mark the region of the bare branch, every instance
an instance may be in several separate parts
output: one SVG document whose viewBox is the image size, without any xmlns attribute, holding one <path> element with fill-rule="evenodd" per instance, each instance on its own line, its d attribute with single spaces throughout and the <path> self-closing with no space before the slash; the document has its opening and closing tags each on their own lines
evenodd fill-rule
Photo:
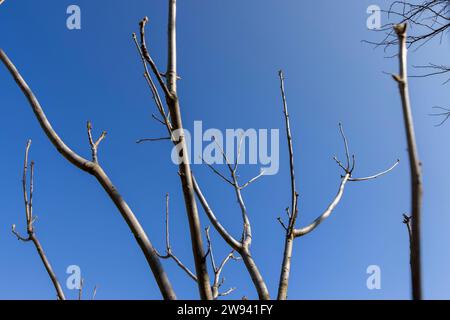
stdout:
<svg viewBox="0 0 450 320">
<path fill-rule="evenodd" d="M 405 47 L 416 47 L 416 50 L 437 37 L 441 43 L 445 33 L 447 33 L 450 27 L 450 4 L 448 0 L 424 0 L 419 3 L 415 3 L 412 1 L 393 1 L 389 8 L 382 11 L 387 14 L 389 19 L 392 15 L 397 21 L 394 23 L 388 23 L 383 26 L 377 31 L 385 33 L 383 40 L 379 42 L 375 42 L 365 41 L 378 46 L 384 46 L 385 50 L 395 45 L 402 44 L 396 35 L 396 31 L 392 29 L 397 25 L 402 25 L 407 23 L 414 27 L 415 33 L 410 35 L 405 36 Z"/>
<path fill-rule="evenodd" d="M 291 262 L 295 226 L 298 215 L 298 193 L 296 189 L 295 171 L 294 164 L 294 160 L 293 141 L 291 131 L 290 119 L 289 115 L 285 90 L 284 75 L 281 69 L 278 74 L 280 81 L 280 88 L 285 122 L 286 136 L 288 145 L 290 172 L 291 200 L 291 207 L 286 209 L 288 217 L 288 223 L 287 227 L 279 217 L 278 220 L 286 232 L 285 243 L 278 290 L 278 300 L 284 300 L 287 298 L 287 294 L 289 282 Z"/>
<path fill-rule="evenodd" d="M 351 177 L 348 181 L 352 181 L 353 182 L 370 180 L 375 179 L 388 173 L 391 171 L 399 164 L 400 160 L 397 160 L 391 167 L 386 170 L 368 177 L 356 178 Z"/>
<path fill-rule="evenodd" d="M 261 177 L 265 175 L 265 171 L 263 170 L 261 170 L 260 174 L 259 174 L 253 178 L 251 179 L 243 185 L 239 187 L 241 190 L 245 188 L 250 185 L 250 184 L 254 182 Z"/>
<path fill-rule="evenodd" d="M 204 210 L 210 221 L 216 230 L 229 245 L 234 249 L 239 252 L 242 248 L 242 244 L 233 237 L 222 225 L 219 221 L 210 207 L 197 182 L 193 175 L 193 182 L 194 190 Z"/>
<path fill-rule="evenodd" d="M 343 127 L 341 123 L 339 123 L 339 127 L 340 133 L 342 137 L 344 143 L 346 159 L 346 167 L 345 171 L 348 172 L 350 172 L 350 159 L 348 143 L 347 139 L 344 132 Z"/>
<path fill-rule="evenodd" d="M 183 151 L 187 149 L 178 96 L 177 94 L 176 83 L 178 79 L 177 72 L 176 23 L 176 0 L 169 0 L 168 33 L 168 52 L 167 71 L 164 76 L 167 82 L 164 81 L 162 74 L 158 69 L 149 52 L 145 40 L 145 27 L 148 22 L 147 16 L 140 23 L 140 32 L 141 44 L 140 48 L 145 61 L 149 64 L 158 83 L 164 92 L 171 119 L 174 132 L 177 132 L 177 137 L 172 139 L 173 143 L 180 146 Z M 204 260 L 205 253 L 204 252 L 202 234 L 199 216 L 193 188 L 190 164 L 187 152 L 182 152 L 179 167 L 179 176 L 181 181 L 190 230 L 193 257 L 194 257 L 198 286 L 201 299 L 206 300 L 212 300 L 212 295 L 207 267 Z M 151 83 L 151 77 L 146 73 L 147 80 Z M 171 129 L 170 136 L 173 137 Z"/>
<path fill-rule="evenodd" d="M 202 161 L 216 174 L 222 179 L 226 182 L 232 185 L 233 186 L 234 186 L 234 182 L 233 182 L 227 178 L 216 169 L 210 164 L 204 161 L 202 157 Z"/>
<path fill-rule="evenodd" d="M 92 125 L 90 121 L 88 121 L 87 124 L 87 130 L 89 142 L 91 148 L 92 156 L 92 161 L 97 164 L 98 164 L 98 147 L 99 145 L 106 136 L 107 134 L 106 130 L 105 132 L 104 130 L 99 138 L 95 141 L 95 143 L 92 137 Z"/>
<path fill-rule="evenodd" d="M 279 73 L 281 93 L 286 126 L 286 134 L 288 145 L 290 163 L 291 181 L 291 195 L 292 199 L 291 208 L 288 207 L 286 211 L 290 223 L 286 226 L 280 217 L 277 219 L 286 232 L 284 251 L 278 290 L 278 299 L 283 300 L 287 299 L 287 294 L 289 282 L 291 264 L 291 260 L 293 249 L 293 242 L 295 238 L 303 236 L 315 230 L 320 224 L 330 216 L 341 200 L 345 189 L 347 181 L 362 181 L 374 179 L 383 175 L 394 169 L 398 162 L 389 169 L 375 175 L 363 178 L 352 178 L 352 174 L 355 168 L 356 162 L 354 155 L 350 156 L 348 141 L 341 123 L 339 123 L 339 131 L 343 141 L 346 163 L 342 163 L 336 156 L 333 158 L 345 174 L 341 178 L 338 192 L 334 198 L 323 213 L 310 224 L 297 230 L 295 226 L 298 213 L 298 195 L 296 188 L 294 169 L 294 159 L 292 143 L 292 138 L 290 128 L 290 123 L 284 86 L 284 78 L 283 73 L 281 70 Z"/>
<path fill-rule="evenodd" d="M 394 30 L 398 37 L 399 51 L 399 75 L 394 76 L 399 88 L 402 105 L 403 115 L 408 147 L 408 152 L 410 165 L 411 187 L 412 226 L 412 254 L 411 269 L 412 295 L 414 300 L 422 300 L 421 277 L 420 230 L 421 222 L 422 195 L 423 191 L 422 182 L 421 163 L 419 159 L 414 127 L 408 86 L 407 65 L 407 36 L 406 32 L 407 28 L 407 24 L 402 24 L 394 26 Z"/>
<path fill-rule="evenodd" d="M 246 214 L 246 209 L 241 196 L 239 187 L 234 187 L 238 198 L 241 197 L 239 201 L 244 218 L 246 222 L 246 218 L 248 223 L 244 222 L 244 230 L 243 234 L 242 241 L 238 241 L 234 238 L 231 235 L 221 224 L 210 207 L 201 190 L 194 176 L 192 176 L 194 189 L 197 196 L 204 210 L 210 221 L 216 230 L 229 245 L 240 254 L 251 277 L 257 291 L 260 299 L 265 300 L 271 299 L 264 280 L 259 270 L 252 257 L 250 250 L 251 235 L 250 226 Z M 234 183 L 237 183 L 235 174 L 233 172 Z"/>
<path fill-rule="evenodd" d="M 284 228 L 287 233 L 288 231 L 288 227 L 286 226 L 281 218 L 282 217 L 278 217 L 277 219 L 282 227 Z"/>
<path fill-rule="evenodd" d="M 227 292 L 219 293 L 219 289 L 224 283 L 225 279 L 220 280 L 221 274 L 227 262 L 231 260 L 236 260 L 240 259 L 234 256 L 234 250 L 229 253 L 223 260 L 219 266 L 217 267 L 214 257 L 212 244 L 209 232 L 210 228 L 208 226 L 205 230 L 208 246 L 208 251 L 210 259 L 214 274 L 214 279 L 213 283 L 212 288 L 213 299 L 217 299 L 218 297 L 227 295 L 233 292 L 236 288 L 230 288 Z"/>
<path fill-rule="evenodd" d="M 171 140 L 171 137 L 163 137 L 159 138 L 145 138 L 137 140 L 136 143 L 139 144 L 145 142 L 153 142 L 165 140 Z"/>
<path fill-rule="evenodd" d="M 22 185 L 26 215 L 26 226 L 28 237 L 21 236 L 16 230 L 16 226 L 12 225 L 12 233 L 20 240 L 25 242 L 32 241 L 49 276 L 52 282 L 59 300 L 65 300 L 65 296 L 61 286 L 43 249 L 35 233 L 34 226 L 35 219 L 33 216 L 33 210 L 32 203 L 34 184 L 34 162 L 31 162 L 30 169 L 29 198 L 28 202 L 27 187 L 28 156 L 31 144 L 31 140 L 28 140 L 25 150 L 25 153 L 23 171 Z"/>
<path fill-rule="evenodd" d="M 61 155 L 78 168 L 94 176 L 112 200 L 128 225 L 141 249 L 144 254 L 156 280 L 162 294 L 165 299 L 175 299 L 176 297 L 170 282 L 160 262 L 148 237 L 135 215 L 99 164 L 88 160 L 80 156 L 67 146 L 57 134 L 48 120 L 39 102 L 17 69 L 5 53 L 0 48 L 0 59 L 12 76 L 20 88 L 27 99 L 41 127 L 49 139 Z"/>
<path fill-rule="evenodd" d="M 329 205 L 325 211 L 309 225 L 305 227 L 300 229 L 296 229 L 294 232 L 294 236 L 297 237 L 303 236 L 309 233 L 319 226 L 325 219 L 329 217 L 340 201 L 344 192 L 345 186 L 351 174 L 347 173 L 342 179 L 339 188 L 338 192 L 333 200 Z"/>
<path fill-rule="evenodd" d="M 166 197 L 166 213 L 165 217 L 166 243 L 166 255 L 161 255 L 157 250 L 156 252 L 159 257 L 163 259 L 170 259 L 174 260 L 177 265 L 193 280 L 197 283 L 197 278 L 195 274 L 186 267 L 177 256 L 173 253 L 170 242 L 169 223 L 169 195 L 167 192 Z"/>
<path fill-rule="evenodd" d="M 140 25 L 140 31 L 141 49 L 142 55 L 147 62 L 148 62 L 162 89 L 165 95 L 169 97 L 171 94 L 161 75 L 156 65 L 151 57 L 147 48 L 146 42 L 145 39 L 145 27 L 148 22 L 148 17 L 145 17 L 141 20 Z"/>
<path fill-rule="evenodd" d="M 234 287 L 230 288 L 226 291 L 218 294 L 219 297 L 223 297 L 228 295 L 235 291 L 236 289 L 237 288 Z"/>
<path fill-rule="evenodd" d="M 450 117 L 450 109 L 445 108 L 436 106 L 435 105 L 434 109 L 439 109 L 445 111 L 439 113 L 429 114 L 432 116 L 443 116 L 443 120 L 435 126 L 438 127 L 444 124 Z"/>
</svg>

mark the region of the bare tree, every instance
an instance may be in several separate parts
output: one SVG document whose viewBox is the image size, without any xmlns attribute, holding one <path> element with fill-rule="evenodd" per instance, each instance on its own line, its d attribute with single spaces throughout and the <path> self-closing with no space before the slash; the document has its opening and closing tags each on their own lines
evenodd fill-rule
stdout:
<svg viewBox="0 0 450 320">
<path fill-rule="evenodd" d="M 281 94 L 282 98 L 288 146 L 290 169 L 291 201 L 291 205 L 286 210 L 288 221 L 286 224 L 279 216 L 278 220 L 286 232 L 284 252 L 278 291 L 278 300 L 285 300 L 287 297 L 294 239 L 308 234 L 317 228 L 323 221 L 329 217 L 342 198 L 347 182 L 354 182 L 365 181 L 375 179 L 393 170 L 399 164 L 399 159 L 387 170 L 373 175 L 361 178 L 357 178 L 353 177 L 353 172 L 355 168 L 355 156 L 350 154 L 348 143 L 341 124 L 339 124 L 340 131 L 344 144 L 346 161 L 344 165 L 337 157 L 333 158 L 343 171 L 343 173 L 337 194 L 322 214 L 310 224 L 302 228 L 297 229 L 296 224 L 298 216 L 298 193 L 296 187 L 296 183 L 294 165 L 294 156 L 293 145 L 290 122 L 285 91 L 283 71 L 279 72 Z"/>
<path fill-rule="evenodd" d="M 166 233 L 165 254 L 158 252 L 153 246 L 136 217 L 102 168 L 99 162 L 98 150 L 101 143 L 106 137 L 106 132 L 102 133 L 98 139 L 93 138 L 91 122 L 87 122 L 87 135 L 92 159 L 86 159 L 70 149 L 58 135 L 47 118 L 38 100 L 8 56 L 0 48 L 0 59 L 9 71 L 24 94 L 45 134 L 60 154 L 76 167 L 94 176 L 109 196 L 128 225 L 148 262 L 164 299 L 176 299 L 175 293 L 159 259 L 171 259 L 197 284 L 201 299 L 210 300 L 233 293 L 235 287 L 224 291 L 220 290 L 225 280 L 221 276 L 225 266 L 229 261 L 242 259 L 258 294 L 259 299 L 264 300 L 270 299 L 268 287 L 252 255 L 251 248 L 253 237 L 250 216 L 243 195 L 243 190 L 263 176 L 263 171 L 248 181 L 241 183 L 238 173 L 238 166 L 243 140 L 243 136 L 238 143 L 236 161 L 231 161 L 217 143 L 225 162 L 228 173 L 224 174 L 207 162 L 206 164 L 215 174 L 232 187 L 238 204 L 242 223 L 242 234 L 238 240 L 221 224 L 218 217 L 212 209 L 194 176 L 190 165 L 177 90 L 177 82 L 180 78 L 177 73 L 176 18 L 176 0 L 168 0 L 169 7 L 168 26 L 168 48 L 167 69 L 165 73 L 160 72 L 150 53 L 146 40 L 145 31 L 149 21 L 146 16 L 140 23 L 140 39 L 133 33 L 133 39 L 143 65 L 145 79 L 157 107 L 158 115 L 152 117 L 166 128 L 168 136 L 140 139 L 137 143 L 167 140 L 172 142 L 179 153 L 179 164 L 178 168 L 189 225 L 195 272 L 191 271 L 175 254 L 170 241 L 169 218 L 169 195 L 166 196 L 165 229 Z M 355 167 L 355 156 L 350 154 L 348 143 L 341 124 L 339 128 L 344 144 L 346 161 L 342 162 L 337 157 L 333 158 L 343 171 L 337 193 L 326 209 L 312 223 L 301 228 L 296 227 L 298 216 L 298 194 L 294 169 L 294 154 L 290 123 L 284 86 L 283 72 L 279 73 L 289 155 L 290 171 L 291 203 L 287 211 L 288 223 L 278 218 L 286 234 L 278 293 L 278 299 L 283 300 L 287 298 L 294 239 L 309 234 L 330 216 L 341 200 L 348 182 L 365 181 L 375 179 L 391 171 L 398 165 L 398 161 L 387 170 L 368 177 L 355 178 L 353 174 Z M 213 227 L 232 249 L 218 265 L 215 259 L 210 234 L 210 227 L 206 228 L 207 251 L 205 253 L 196 197 L 200 203 Z M 27 211 L 27 225 L 31 225 L 32 234 L 28 231 L 31 241 L 34 234 L 31 207 L 32 181 L 29 204 L 25 193 L 25 200 Z M 208 272 L 208 255 L 214 276 L 211 282 Z M 26 240 L 17 233 L 13 226 L 13 231 L 19 239 Z M 79 291 L 79 300 L 83 294 L 83 285 Z M 404 82 L 401 74 L 398 82 Z M 26 155 L 26 164 L 28 155 L 28 145 Z M 95 287 L 93 298 L 97 292 Z M 239 254 L 240 258 L 234 255 Z"/>
<path fill-rule="evenodd" d="M 16 226 L 12 224 L 12 231 L 18 240 L 26 242 L 31 241 L 34 245 L 45 268 L 55 288 L 57 296 L 59 300 L 66 300 L 62 287 L 59 282 L 55 273 L 36 234 L 34 225 L 37 218 L 33 211 L 34 174 L 34 164 L 33 160 L 29 165 L 28 159 L 29 151 L 31 144 L 31 140 L 28 140 L 25 151 L 22 184 L 25 212 L 27 236 L 25 237 L 20 235 L 18 231 L 16 231 Z M 27 187 L 28 167 L 30 167 L 30 181 Z"/>
<path fill-rule="evenodd" d="M 399 51 L 399 75 L 392 75 L 398 86 L 402 104 L 403 115 L 407 141 L 410 168 L 411 208 L 412 215 L 411 266 L 412 293 L 413 299 L 418 300 L 422 299 L 421 280 L 421 257 L 420 244 L 421 214 L 423 189 L 422 182 L 421 163 L 419 159 L 414 127 L 412 111 L 410 101 L 408 85 L 407 64 L 407 24 L 395 25 L 394 29 L 398 37 Z"/>
<path fill-rule="evenodd" d="M 8 56 L 0 48 L 0 59 L 8 70 L 27 99 L 41 127 L 48 138 L 60 154 L 76 167 L 94 176 L 109 196 L 119 211 L 129 227 L 146 258 L 155 278 L 162 295 L 166 299 L 175 299 L 176 296 L 168 277 L 163 268 L 153 246 L 144 230 L 133 212 L 98 162 L 97 151 L 99 143 L 104 139 L 105 133 L 94 143 L 91 133 L 91 126 L 88 122 L 87 129 L 92 155 L 92 159 L 88 160 L 79 155 L 67 146 L 55 131 L 46 116 L 38 100 Z"/>
</svg>

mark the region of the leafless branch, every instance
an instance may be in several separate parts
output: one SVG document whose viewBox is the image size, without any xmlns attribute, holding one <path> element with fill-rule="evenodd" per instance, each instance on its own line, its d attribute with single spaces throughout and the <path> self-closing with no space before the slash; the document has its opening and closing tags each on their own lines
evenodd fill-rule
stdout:
<svg viewBox="0 0 450 320">
<path fill-rule="evenodd" d="M 371 176 L 359 178 L 354 178 L 352 177 L 347 180 L 353 182 L 370 180 L 375 179 L 388 173 L 391 171 L 399 164 L 400 160 L 397 160 L 391 167 L 386 170 L 383 171 L 378 173 Z"/>
<path fill-rule="evenodd" d="M 171 140 L 171 137 L 163 137 L 159 138 L 145 138 L 137 140 L 136 143 L 138 144 L 146 142 L 153 142 L 167 140 Z"/>
<path fill-rule="evenodd" d="M 250 223 L 246 214 L 246 210 L 237 180 L 235 172 L 231 169 L 233 177 L 233 182 L 236 186 L 234 187 L 243 216 L 244 222 L 243 233 L 241 241 L 236 240 L 221 224 L 208 203 L 199 186 L 194 176 L 193 177 L 193 184 L 195 192 L 207 216 L 215 229 L 230 246 L 233 249 L 240 254 L 252 279 L 260 299 L 265 300 L 270 299 L 270 296 L 267 287 L 263 278 L 253 259 L 250 251 L 251 235 Z"/>
<path fill-rule="evenodd" d="M 179 167 L 179 175 L 181 182 L 190 229 L 193 257 L 194 257 L 198 287 L 201 299 L 209 300 L 213 299 L 211 290 L 209 277 L 204 259 L 205 254 L 203 246 L 202 234 L 201 229 L 197 206 L 193 189 L 193 184 L 190 164 L 186 150 L 187 146 L 184 133 L 176 83 L 179 78 L 177 74 L 176 20 L 176 0 L 168 0 L 169 7 L 168 28 L 168 51 L 167 70 L 164 75 L 159 71 L 148 50 L 145 38 L 145 27 L 149 20 L 146 16 L 140 23 L 140 48 L 139 52 L 142 58 L 144 64 L 148 63 L 159 85 L 163 91 L 168 108 L 171 120 L 170 127 L 167 125 L 171 138 L 174 144 L 181 146 L 181 157 Z M 145 64 L 145 76 L 152 89 L 154 96 L 157 91 Z M 167 122 L 162 114 L 165 124 Z M 134 35 L 135 43 L 137 42 Z M 177 133 L 176 137 L 173 133 Z"/>
<path fill-rule="evenodd" d="M 442 110 L 445 112 L 442 112 L 430 114 L 431 116 L 442 117 L 443 117 L 443 120 L 435 126 L 437 127 L 443 125 L 450 117 L 450 109 L 445 108 L 436 106 L 432 108 Z"/>
<path fill-rule="evenodd" d="M 323 213 L 310 224 L 305 227 L 297 229 L 295 226 L 298 214 L 298 193 L 296 189 L 296 184 L 294 170 L 294 156 L 292 138 L 290 127 L 290 122 L 285 92 L 284 79 L 283 71 L 279 71 L 281 94 L 285 119 L 290 165 L 291 191 L 291 208 L 288 207 L 286 211 L 288 216 L 289 222 L 286 226 L 280 217 L 278 220 L 286 232 L 285 244 L 278 290 L 278 299 L 283 300 L 287 299 L 287 293 L 288 289 L 291 265 L 291 260 L 293 249 L 293 243 L 295 238 L 303 236 L 315 230 L 320 224 L 330 216 L 339 203 L 343 195 L 347 181 L 363 181 L 375 179 L 393 170 L 398 163 L 398 161 L 390 168 L 375 175 L 363 178 L 353 178 L 352 175 L 355 168 L 356 161 L 354 155 L 350 155 L 349 147 L 347 138 L 344 132 L 342 124 L 339 124 L 339 131 L 343 141 L 345 156 L 345 164 L 336 157 L 333 158 L 344 173 L 341 177 L 341 181 L 336 195 Z"/>
<path fill-rule="evenodd" d="M 29 196 L 27 190 L 28 156 L 31 144 L 31 140 L 28 140 L 25 151 L 22 185 L 26 217 L 27 237 L 22 237 L 16 230 L 15 224 L 12 227 L 12 233 L 20 240 L 25 242 L 32 241 L 45 268 L 55 288 L 57 296 L 59 300 L 66 300 L 65 295 L 48 259 L 43 248 L 40 243 L 35 232 L 34 226 L 35 218 L 33 215 L 33 203 L 32 203 L 34 187 L 34 162 L 31 162 L 30 169 Z"/>
<path fill-rule="evenodd" d="M 222 261 L 219 266 L 217 266 L 214 257 L 212 244 L 209 231 L 210 229 L 208 226 L 205 230 L 208 246 L 208 252 L 213 270 L 214 274 L 214 279 L 212 287 L 213 298 L 216 299 L 221 296 L 226 296 L 233 292 L 236 288 L 231 288 L 225 292 L 221 293 L 219 291 L 220 287 L 224 284 L 225 279 L 223 277 L 221 280 L 221 274 L 227 262 L 231 260 L 239 260 L 239 258 L 234 256 L 234 250 L 231 251 Z"/>
<path fill-rule="evenodd" d="M 412 225 L 412 254 L 411 269 L 412 295 L 414 300 L 421 300 L 422 296 L 421 283 L 421 265 L 420 242 L 420 235 L 422 199 L 422 195 L 423 191 L 422 182 L 421 163 L 419 159 L 417 146 L 416 142 L 414 126 L 408 86 L 407 65 L 407 36 L 406 32 L 407 28 L 407 24 L 402 24 L 394 26 L 394 30 L 398 37 L 399 51 L 399 74 L 392 77 L 398 84 L 402 105 L 403 115 L 408 147 L 409 163 L 410 163 L 411 189 Z"/>
<path fill-rule="evenodd" d="M 405 37 L 405 44 L 408 48 L 413 46 L 419 48 L 435 38 L 439 38 L 439 41 L 442 41 L 443 36 L 447 33 L 450 27 L 450 2 L 447 0 L 425 0 L 418 3 L 411 1 L 393 1 L 389 8 L 383 11 L 390 19 L 391 15 L 397 21 L 392 23 L 388 23 L 382 26 L 378 31 L 386 35 L 381 42 L 368 42 L 380 46 L 384 46 L 386 49 L 392 46 L 400 44 L 396 32 L 392 29 L 396 25 L 409 24 L 414 28 L 415 32 Z"/>
<path fill-rule="evenodd" d="M 162 294 L 165 299 L 175 299 L 176 296 L 167 275 L 162 267 L 158 257 L 155 253 L 153 247 L 144 230 L 135 215 L 99 164 L 88 160 L 82 157 L 69 148 L 57 134 L 48 120 L 38 100 L 8 56 L 0 48 L 0 59 L 12 76 L 27 99 L 41 127 L 48 138 L 61 155 L 78 168 L 94 176 L 112 200 L 128 225 L 146 258 L 156 280 Z"/>
<path fill-rule="evenodd" d="M 98 164 L 98 147 L 99 145 L 106 136 L 107 135 L 106 131 L 103 131 L 100 137 L 94 142 L 93 138 L 92 137 L 92 125 L 90 121 L 88 121 L 87 124 L 87 130 L 89 142 L 91 148 L 92 156 L 92 161 L 97 164 Z"/>
<path fill-rule="evenodd" d="M 298 214 L 298 193 L 296 189 L 295 171 L 294 164 L 294 153 L 290 121 L 285 90 L 285 79 L 282 69 L 278 73 L 280 81 L 280 88 L 283 107 L 283 111 L 285 120 L 286 136 L 288 145 L 290 172 L 291 200 L 291 207 L 286 209 L 288 216 L 288 225 L 286 226 L 279 217 L 278 220 L 284 228 L 286 232 L 285 243 L 278 290 L 278 300 L 285 300 L 287 296 L 291 264 L 291 260 L 293 248 L 294 230 Z"/>
<path fill-rule="evenodd" d="M 172 248 L 170 242 L 169 216 L 169 195 L 167 192 L 166 197 L 166 213 L 165 217 L 166 235 L 166 253 L 165 255 L 161 255 L 158 251 L 156 251 L 158 256 L 163 259 L 170 259 L 174 260 L 177 265 L 192 279 L 196 282 L 197 282 L 197 278 L 195 274 L 186 267 L 177 256 L 173 253 Z"/>
</svg>

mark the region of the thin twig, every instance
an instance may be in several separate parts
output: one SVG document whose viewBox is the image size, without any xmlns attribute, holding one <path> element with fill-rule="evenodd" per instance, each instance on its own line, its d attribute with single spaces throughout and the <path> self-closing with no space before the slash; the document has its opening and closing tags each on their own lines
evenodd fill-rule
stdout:
<svg viewBox="0 0 450 320">
<path fill-rule="evenodd" d="M 32 202 L 34 190 L 34 162 L 31 162 L 30 167 L 29 196 L 27 190 L 28 156 L 31 145 L 31 140 L 28 140 L 25 150 L 25 153 L 23 171 L 22 186 L 25 209 L 26 217 L 26 227 L 28 236 L 26 237 L 21 236 L 16 230 L 16 226 L 12 225 L 12 232 L 17 238 L 19 240 L 26 242 L 32 241 L 34 245 L 49 276 L 55 288 L 57 296 L 59 300 L 65 300 L 65 296 L 61 286 L 43 249 L 36 235 L 34 228 L 35 217 L 33 215 L 33 204 Z"/>
<path fill-rule="evenodd" d="M 166 254 L 164 255 L 160 254 L 157 250 L 156 253 L 160 258 L 165 259 L 172 259 L 190 278 L 196 282 L 198 281 L 196 276 L 189 268 L 185 266 L 177 256 L 173 253 L 170 241 L 169 217 L 169 195 L 167 192 L 166 197 L 166 204 L 165 219 L 166 241 Z"/>
</svg>

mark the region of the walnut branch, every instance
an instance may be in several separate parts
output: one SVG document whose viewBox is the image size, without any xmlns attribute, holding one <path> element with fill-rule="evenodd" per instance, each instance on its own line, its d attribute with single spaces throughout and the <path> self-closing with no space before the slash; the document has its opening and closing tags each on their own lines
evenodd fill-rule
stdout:
<svg viewBox="0 0 450 320">
<path fill-rule="evenodd" d="M 119 211 L 135 237 L 137 242 L 145 256 L 162 294 L 165 299 L 175 299 L 176 297 L 171 284 L 160 262 L 158 257 L 155 253 L 154 248 L 147 235 L 136 217 L 115 186 L 99 164 L 88 160 L 82 157 L 69 148 L 57 134 L 48 120 L 38 100 L 8 56 L 0 48 L 0 59 L 8 70 L 27 99 L 41 127 L 48 138 L 60 154 L 76 167 L 94 176 L 109 196 Z"/>
<path fill-rule="evenodd" d="M 31 145 L 31 140 L 28 140 L 25 151 L 23 171 L 22 185 L 26 217 L 27 237 L 21 236 L 16 230 L 16 226 L 12 225 L 12 232 L 17 238 L 19 240 L 26 242 L 32 241 L 45 268 L 55 288 L 57 296 L 59 300 L 66 300 L 65 296 L 61 286 L 40 242 L 37 237 L 34 228 L 34 223 L 37 219 L 33 214 L 33 205 L 32 201 L 34 188 L 34 162 L 30 162 L 30 171 L 29 194 L 29 198 L 28 200 L 27 183 L 28 159 L 29 150 Z"/>
<path fill-rule="evenodd" d="M 187 267 L 183 264 L 179 258 L 173 253 L 170 241 L 169 215 L 169 195 L 167 192 L 166 197 L 166 208 L 165 221 L 166 243 L 166 251 L 165 255 L 160 254 L 158 251 L 156 251 L 158 256 L 163 259 L 170 259 L 174 260 L 177 265 L 192 279 L 196 282 L 197 282 L 197 278 L 195 274 Z"/>
<path fill-rule="evenodd" d="M 407 70 L 407 36 L 406 32 L 407 28 L 407 24 L 403 24 L 394 26 L 394 30 L 398 37 L 399 51 L 399 74 L 392 76 L 398 85 L 402 106 L 404 125 L 406 133 L 410 170 L 411 205 L 412 215 L 412 250 L 411 270 L 412 296 L 414 300 L 422 300 L 421 275 L 421 268 L 420 237 L 422 201 L 423 188 L 422 181 L 421 163 L 419 159 L 418 150 L 415 135 L 414 125 L 409 93 Z"/>
<path fill-rule="evenodd" d="M 238 181 L 237 174 L 237 160 L 233 166 L 221 146 L 216 143 L 225 161 L 230 174 L 230 179 L 227 178 L 217 170 L 208 164 L 209 168 L 222 179 L 228 183 L 233 187 L 241 212 L 243 223 L 243 230 L 241 240 L 239 241 L 232 237 L 228 231 L 221 225 L 205 198 L 195 178 L 193 176 L 193 184 L 197 197 L 210 221 L 216 230 L 233 249 L 240 254 L 252 279 L 260 299 L 265 300 L 270 299 L 270 296 L 264 280 L 251 255 L 250 247 L 252 240 L 252 235 L 251 226 L 246 207 L 241 191 L 246 187 L 255 181 L 265 173 L 262 172 L 241 186 Z"/>
<path fill-rule="evenodd" d="M 88 121 L 87 124 L 87 130 L 89 142 L 91 148 L 92 156 L 92 161 L 97 164 L 98 164 L 98 147 L 99 145 L 105 137 L 106 137 L 107 133 L 106 131 L 103 131 L 100 137 L 94 142 L 92 135 L 92 125 L 90 121 Z"/>
<path fill-rule="evenodd" d="M 212 243 L 210 237 L 210 232 L 209 234 L 210 227 L 207 227 L 205 230 L 208 246 L 208 252 L 213 270 L 214 274 L 214 278 L 212 287 L 213 299 L 216 299 L 221 296 L 225 296 L 230 294 L 237 289 L 235 288 L 229 288 L 226 292 L 220 293 L 219 290 L 224 283 L 226 278 L 221 278 L 221 274 L 225 266 L 228 261 L 233 260 L 237 261 L 239 258 L 234 256 L 234 250 L 231 251 L 222 261 L 219 266 L 217 266 L 214 257 Z"/>
<path fill-rule="evenodd" d="M 355 156 L 350 157 L 349 149 L 347 139 L 344 133 L 343 128 L 341 124 L 339 124 L 341 136 L 344 143 L 345 151 L 347 162 L 346 167 L 343 166 L 341 161 L 339 161 L 335 156 L 334 159 L 338 164 L 344 171 L 344 173 L 341 177 L 341 180 L 338 191 L 336 195 L 332 201 L 322 214 L 317 218 L 310 224 L 302 228 L 294 230 L 294 237 L 300 237 L 310 233 L 315 229 L 325 220 L 330 216 L 339 203 L 342 198 L 347 182 L 358 182 L 372 180 L 384 175 L 392 171 L 399 163 L 399 159 L 388 169 L 376 174 L 370 176 L 359 178 L 353 178 L 353 172 L 355 168 Z M 352 158 L 352 161 L 349 160 Z"/>
<path fill-rule="evenodd" d="M 145 27 L 149 20 L 146 16 L 140 23 L 140 53 L 144 63 L 148 63 L 156 79 L 164 94 L 171 120 L 170 126 L 166 124 L 168 130 L 174 144 L 180 146 L 183 151 L 187 149 L 178 96 L 177 94 L 176 83 L 179 78 L 177 74 L 176 22 L 176 0 L 168 0 L 169 7 L 168 28 L 168 52 L 167 71 L 164 75 L 159 71 L 148 50 L 145 38 Z M 204 251 L 201 227 L 195 195 L 193 191 L 193 184 L 190 165 L 187 152 L 180 152 L 179 176 L 181 181 L 190 230 L 193 257 L 194 257 L 198 287 L 201 299 L 206 300 L 212 300 L 212 295 L 207 267 L 204 260 L 205 253 Z M 145 67 L 145 76 L 154 93 L 157 92 L 156 88 L 146 66 Z M 165 123 L 167 123 L 162 114 Z M 135 43 L 137 42 L 134 35 Z"/>
<path fill-rule="evenodd" d="M 333 158 L 344 173 L 341 177 L 341 180 L 337 194 L 323 213 L 310 224 L 305 227 L 297 229 L 295 226 L 298 215 L 298 193 L 296 189 L 296 185 L 294 169 L 294 156 L 289 114 L 288 112 L 284 81 L 284 76 L 282 71 L 279 72 L 281 94 L 286 128 L 286 135 L 287 139 L 290 164 L 291 192 L 291 207 L 286 209 L 288 220 L 287 226 L 279 216 L 277 219 L 286 232 L 285 245 L 278 289 L 278 299 L 283 300 L 287 299 L 287 295 L 289 282 L 294 239 L 308 234 L 314 230 L 324 221 L 330 216 L 339 203 L 342 198 L 347 182 L 352 181 L 363 181 L 375 179 L 391 171 L 398 165 L 398 160 L 393 166 L 386 170 L 377 174 L 371 176 L 360 178 L 353 178 L 352 175 L 355 168 L 356 161 L 354 155 L 350 155 L 348 141 L 344 132 L 342 124 L 339 124 L 339 129 L 343 142 L 345 154 L 345 164 L 336 157 Z"/>
</svg>

